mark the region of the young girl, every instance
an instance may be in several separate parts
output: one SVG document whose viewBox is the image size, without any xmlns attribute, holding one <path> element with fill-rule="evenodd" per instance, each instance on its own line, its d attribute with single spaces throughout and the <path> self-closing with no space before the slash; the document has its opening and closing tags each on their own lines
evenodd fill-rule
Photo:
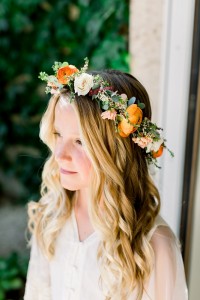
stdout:
<svg viewBox="0 0 200 300">
<path fill-rule="evenodd" d="M 151 109 L 148 94 L 139 81 L 129 74 L 113 70 L 87 72 L 88 61 L 86 58 L 84 67 L 79 70 L 74 66 L 63 63 L 56 63 L 53 67 L 55 75 L 40 74 L 41 79 L 47 81 L 47 91 L 53 94 L 41 123 L 40 138 L 50 149 L 50 155 L 45 164 L 42 176 L 41 197 L 39 203 L 29 203 L 29 227 L 32 233 L 32 246 L 24 300 L 101 300 L 105 299 L 154 300 L 187 300 L 187 291 L 182 260 L 179 245 L 173 233 L 163 219 L 159 216 L 160 204 L 159 192 L 149 176 L 148 165 L 153 163 L 157 166 L 157 159 L 166 147 L 165 140 L 161 137 L 159 128 L 151 122 Z"/>
</svg>

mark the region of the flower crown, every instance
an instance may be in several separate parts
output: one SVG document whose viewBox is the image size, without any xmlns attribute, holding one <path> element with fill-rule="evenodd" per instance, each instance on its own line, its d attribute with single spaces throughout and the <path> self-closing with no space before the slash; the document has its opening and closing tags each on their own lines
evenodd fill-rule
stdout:
<svg viewBox="0 0 200 300">
<path fill-rule="evenodd" d="M 75 66 L 70 65 L 66 62 L 62 63 L 56 61 L 52 67 L 55 73 L 54 75 L 49 75 L 44 72 L 40 72 L 39 78 L 42 80 L 47 82 L 46 93 L 57 94 L 64 87 L 68 89 L 69 91 L 70 102 L 74 101 L 76 93 L 79 96 L 84 95 L 91 96 L 91 100 L 96 100 L 99 106 L 102 111 L 101 116 L 104 119 L 109 119 L 114 121 L 116 133 L 117 131 L 121 137 L 127 137 L 131 135 L 134 143 L 138 144 L 139 147 L 143 148 L 148 163 L 152 163 L 158 167 L 157 162 L 157 158 L 162 155 L 164 147 L 168 150 L 172 157 L 175 155 L 165 145 L 166 140 L 160 136 L 160 131 L 163 129 L 158 127 L 147 118 L 143 118 L 143 110 L 146 106 L 134 97 L 128 99 L 127 94 L 119 94 L 118 91 L 113 91 L 113 87 L 99 75 L 91 75 L 87 73 L 89 60 L 85 58 L 85 64 L 79 71 Z"/>
</svg>

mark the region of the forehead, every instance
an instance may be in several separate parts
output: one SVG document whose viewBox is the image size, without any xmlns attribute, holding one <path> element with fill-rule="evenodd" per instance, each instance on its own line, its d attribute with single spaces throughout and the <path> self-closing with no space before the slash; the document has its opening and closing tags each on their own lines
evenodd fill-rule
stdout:
<svg viewBox="0 0 200 300">
<path fill-rule="evenodd" d="M 65 101 L 61 101 L 59 100 L 56 105 L 55 110 L 54 127 L 57 129 L 61 130 L 75 134 L 79 134 L 80 133 L 79 126 L 78 118 L 76 113 L 72 104 L 68 103 Z"/>
</svg>

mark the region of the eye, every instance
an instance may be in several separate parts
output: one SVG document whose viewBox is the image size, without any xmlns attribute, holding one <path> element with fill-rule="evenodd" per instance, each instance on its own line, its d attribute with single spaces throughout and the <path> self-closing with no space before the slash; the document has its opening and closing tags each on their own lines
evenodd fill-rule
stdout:
<svg viewBox="0 0 200 300">
<path fill-rule="evenodd" d="M 55 131 L 53 133 L 55 137 L 61 137 L 61 134 L 59 132 Z"/>
<path fill-rule="evenodd" d="M 77 139 L 76 142 L 78 145 L 82 145 L 82 143 L 80 139 Z"/>
</svg>

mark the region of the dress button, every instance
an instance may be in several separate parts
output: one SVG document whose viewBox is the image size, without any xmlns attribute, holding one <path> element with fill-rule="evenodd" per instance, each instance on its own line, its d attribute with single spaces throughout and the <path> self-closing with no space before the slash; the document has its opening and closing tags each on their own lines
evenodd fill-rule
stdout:
<svg viewBox="0 0 200 300">
<path fill-rule="evenodd" d="M 72 267 L 74 271 L 77 271 L 77 267 L 78 266 L 74 265 Z"/>
</svg>

